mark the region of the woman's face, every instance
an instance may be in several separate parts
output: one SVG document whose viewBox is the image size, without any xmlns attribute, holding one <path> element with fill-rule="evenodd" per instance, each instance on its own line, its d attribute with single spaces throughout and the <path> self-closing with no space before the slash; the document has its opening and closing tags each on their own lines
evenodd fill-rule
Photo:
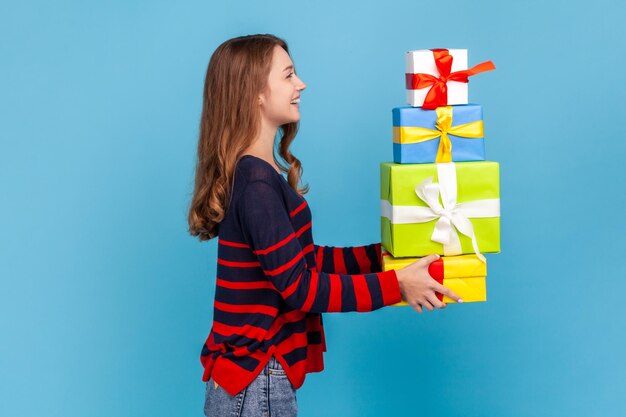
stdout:
<svg viewBox="0 0 626 417">
<path fill-rule="evenodd" d="M 265 91 L 259 95 L 262 117 L 270 124 L 277 127 L 287 123 L 297 122 L 300 118 L 299 107 L 300 92 L 306 88 L 306 85 L 297 77 L 293 63 L 286 51 L 281 46 L 275 46 L 272 60 L 271 69 L 268 78 L 268 83 Z"/>
</svg>

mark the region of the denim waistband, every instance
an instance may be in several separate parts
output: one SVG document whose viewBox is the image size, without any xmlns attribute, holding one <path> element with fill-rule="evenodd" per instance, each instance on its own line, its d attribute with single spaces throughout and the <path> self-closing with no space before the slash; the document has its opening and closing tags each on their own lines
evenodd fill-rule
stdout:
<svg viewBox="0 0 626 417">
<path fill-rule="evenodd" d="M 282 366 L 275 357 L 275 356 L 272 355 L 267 365 L 267 368 L 274 370 L 284 370 Z"/>
</svg>

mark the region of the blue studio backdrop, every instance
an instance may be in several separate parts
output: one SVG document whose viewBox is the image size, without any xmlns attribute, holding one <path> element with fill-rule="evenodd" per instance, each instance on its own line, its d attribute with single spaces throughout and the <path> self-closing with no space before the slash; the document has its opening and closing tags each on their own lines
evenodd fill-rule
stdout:
<svg viewBox="0 0 626 417">
<path fill-rule="evenodd" d="M 529 1 L 369 2 L 320 0 L 315 2 L 3 1 L 0 16 L 0 348 L 0 416 L 110 417 L 133 416 L 201 416 L 205 396 L 199 354 L 211 326 L 216 260 L 216 241 L 200 242 L 188 234 L 186 218 L 193 185 L 196 144 L 205 70 L 211 53 L 223 40 L 244 34 L 273 33 L 287 40 L 299 74 L 308 87 L 302 94 L 300 130 L 292 150 L 302 160 L 316 243 L 338 246 L 358 245 L 379 241 L 379 162 L 392 160 L 392 107 L 405 105 L 404 51 L 437 47 L 469 49 L 470 65 L 491 59 L 498 69 L 469 79 L 470 102 L 483 105 L 487 158 L 501 163 L 502 254 L 488 256 L 487 302 L 448 306 L 445 310 L 418 314 L 409 308 L 386 308 L 370 313 L 325 314 L 327 349 L 324 373 L 310 374 L 298 394 L 300 416 L 567 416 L 626 415 L 624 304 L 626 290 L 624 196 L 626 155 L 623 69 L 626 10 L 618 1 Z"/>
</svg>

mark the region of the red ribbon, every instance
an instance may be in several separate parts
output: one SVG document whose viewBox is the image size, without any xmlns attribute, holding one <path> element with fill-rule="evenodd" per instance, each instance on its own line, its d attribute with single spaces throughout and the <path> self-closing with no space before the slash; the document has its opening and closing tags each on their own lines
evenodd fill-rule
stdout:
<svg viewBox="0 0 626 417">
<path fill-rule="evenodd" d="M 409 73 L 406 74 L 406 89 L 414 90 L 431 87 L 426 96 L 423 104 L 421 107 L 425 109 L 435 109 L 435 108 L 448 105 L 447 86 L 447 81 L 454 81 L 468 83 L 468 77 L 484 72 L 494 70 L 495 67 L 492 61 L 486 61 L 466 70 L 451 72 L 453 58 L 447 49 L 432 49 L 436 66 L 440 75 L 438 77 L 424 73 L 419 73 L 415 74 Z"/>
<path fill-rule="evenodd" d="M 440 284 L 443 285 L 444 275 L 444 262 L 441 258 L 435 261 L 434 261 L 429 265 L 428 270 L 429 275 Z M 436 294 L 437 298 L 441 301 L 443 300 L 443 294 L 437 292 Z"/>
</svg>

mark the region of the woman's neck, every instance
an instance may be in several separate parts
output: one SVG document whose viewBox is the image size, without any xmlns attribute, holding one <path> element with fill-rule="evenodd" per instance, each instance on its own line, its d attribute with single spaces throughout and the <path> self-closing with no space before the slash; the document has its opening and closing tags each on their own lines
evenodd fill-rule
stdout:
<svg viewBox="0 0 626 417">
<path fill-rule="evenodd" d="M 264 160 L 274 167 L 277 172 L 282 173 L 276 164 L 274 158 L 274 143 L 277 131 L 277 127 L 267 125 L 266 123 L 262 123 L 262 125 L 259 134 L 253 142 L 251 146 L 244 151 L 244 155 L 247 154 L 260 158 Z"/>
</svg>

